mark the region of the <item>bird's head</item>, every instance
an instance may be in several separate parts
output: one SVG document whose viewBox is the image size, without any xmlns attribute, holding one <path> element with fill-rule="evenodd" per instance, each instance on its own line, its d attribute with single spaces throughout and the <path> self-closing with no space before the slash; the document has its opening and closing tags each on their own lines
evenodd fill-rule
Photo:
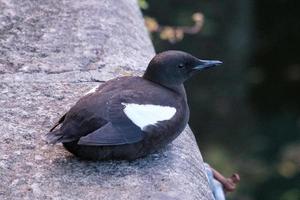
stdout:
<svg viewBox="0 0 300 200">
<path fill-rule="evenodd" d="M 167 87 L 172 88 L 179 86 L 185 81 L 191 77 L 198 72 L 202 70 L 222 64 L 222 62 L 217 60 L 201 60 L 187 53 L 181 51 L 177 51 L 171 50 L 172 51 L 167 51 L 157 54 L 150 62 L 143 77 L 146 79 Z"/>
</svg>

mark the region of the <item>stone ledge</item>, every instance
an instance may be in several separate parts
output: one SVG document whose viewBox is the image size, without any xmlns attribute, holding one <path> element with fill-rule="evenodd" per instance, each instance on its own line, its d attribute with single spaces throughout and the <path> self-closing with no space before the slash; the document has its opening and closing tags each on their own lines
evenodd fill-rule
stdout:
<svg viewBox="0 0 300 200">
<path fill-rule="evenodd" d="M 90 162 L 79 160 L 68 153 L 59 144 L 53 147 L 46 145 L 42 140 L 42 136 L 58 118 L 62 114 L 86 92 L 99 83 L 119 75 L 140 74 L 154 53 L 153 48 L 143 24 L 141 14 L 134 0 L 122 1 L 117 2 L 100 0 L 79 1 L 39 0 L 34 1 L 0 0 L 0 21 L 5 21 L 0 26 L 1 37 L 0 44 L 0 117 L 0 199 L 101 199 L 105 200 L 114 199 L 201 199 L 211 199 L 211 194 L 205 175 L 201 156 L 191 130 L 187 128 L 174 142 L 155 154 L 132 162 L 122 161 Z"/>
</svg>

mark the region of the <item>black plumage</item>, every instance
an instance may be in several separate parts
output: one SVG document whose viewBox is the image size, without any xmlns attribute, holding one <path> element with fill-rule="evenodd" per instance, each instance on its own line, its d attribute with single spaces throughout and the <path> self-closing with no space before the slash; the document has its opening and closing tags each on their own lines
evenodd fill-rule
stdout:
<svg viewBox="0 0 300 200">
<path fill-rule="evenodd" d="M 132 160 L 146 155 L 164 146 L 169 143 L 181 133 L 187 124 L 189 117 L 189 111 L 183 82 L 202 69 L 220 64 L 220 61 L 212 61 L 200 60 L 186 53 L 179 51 L 166 51 L 155 56 L 151 61 L 143 77 L 119 77 L 106 82 L 98 87 L 95 92 L 86 95 L 79 100 L 54 126 L 47 135 L 48 142 L 52 144 L 62 142 L 65 148 L 77 156 L 88 159 L 125 159 Z M 139 112 L 139 109 L 146 109 L 141 105 L 153 105 L 163 109 L 167 108 L 177 110 L 170 119 L 165 120 L 150 124 L 142 128 L 139 124 L 147 122 L 148 118 L 154 118 L 156 117 L 144 115 L 145 120 L 136 118 L 135 112 Z M 124 111 L 127 104 L 135 106 L 129 109 L 129 114 Z M 55 130 L 60 123 L 61 127 Z"/>
</svg>

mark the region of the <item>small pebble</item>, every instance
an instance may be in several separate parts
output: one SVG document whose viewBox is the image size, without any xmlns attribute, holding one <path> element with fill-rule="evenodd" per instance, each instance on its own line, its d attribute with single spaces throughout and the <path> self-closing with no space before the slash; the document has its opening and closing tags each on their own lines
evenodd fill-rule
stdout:
<svg viewBox="0 0 300 200">
<path fill-rule="evenodd" d="M 46 150 L 50 148 L 49 147 L 48 145 L 45 145 L 41 147 L 42 150 Z"/>
<path fill-rule="evenodd" d="M 35 155 L 34 159 L 35 157 L 35 160 L 43 160 L 45 158 L 39 155 Z"/>
<path fill-rule="evenodd" d="M 26 162 L 25 165 L 29 166 L 33 166 L 34 164 L 31 162 Z"/>
<path fill-rule="evenodd" d="M 2 155 L 0 158 L 1 159 L 6 160 L 10 157 L 7 155 Z"/>
<path fill-rule="evenodd" d="M 13 186 L 17 185 L 17 184 L 19 181 L 19 179 L 15 179 L 15 181 L 14 179 L 10 185 L 10 187 Z"/>
<path fill-rule="evenodd" d="M 34 177 L 37 178 L 41 178 L 42 177 L 42 173 L 38 172 L 36 173 L 35 173 Z"/>
<path fill-rule="evenodd" d="M 42 192 L 38 184 L 37 183 L 33 183 L 32 185 L 31 183 L 31 187 L 34 194 L 40 194 Z"/>
</svg>

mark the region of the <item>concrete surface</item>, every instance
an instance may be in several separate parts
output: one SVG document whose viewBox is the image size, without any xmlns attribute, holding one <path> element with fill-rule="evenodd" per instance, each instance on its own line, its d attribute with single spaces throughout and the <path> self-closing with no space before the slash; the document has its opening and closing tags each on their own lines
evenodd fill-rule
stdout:
<svg viewBox="0 0 300 200">
<path fill-rule="evenodd" d="M 211 199 L 211 195 L 205 175 L 201 156 L 191 131 L 188 127 L 181 136 L 160 152 L 132 162 L 122 161 L 92 162 L 83 161 L 76 158 L 63 149 L 62 145 L 48 146 L 43 142 L 42 137 L 60 116 L 86 92 L 96 85 L 106 80 L 120 75 L 141 74 L 154 54 L 154 50 L 143 23 L 141 14 L 135 1 L 131 0 L 121 1 L 85 0 L 0 0 L 0 185 L 0 199 L 100 199 L 104 200 L 117 199 L 176 199 L 180 200 Z"/>
</svg>

